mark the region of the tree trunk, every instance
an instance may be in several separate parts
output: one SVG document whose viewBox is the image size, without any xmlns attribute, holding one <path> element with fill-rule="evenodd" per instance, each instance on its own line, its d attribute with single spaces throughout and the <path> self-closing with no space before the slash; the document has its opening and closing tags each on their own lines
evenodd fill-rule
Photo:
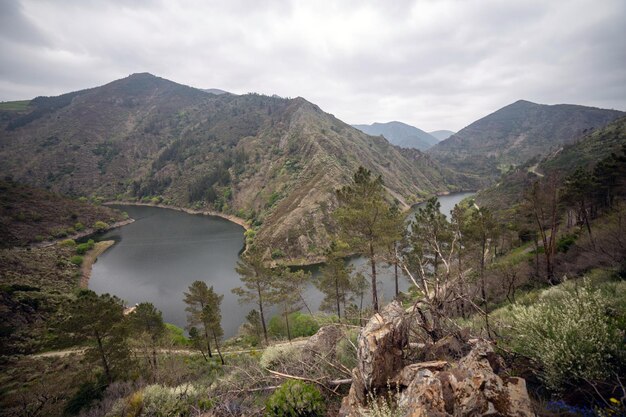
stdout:
<svg viewBox="0 0 626 417">
<path fill-rule="evenodd" d="M 257 284 L 258 296 L 258 301 L 260 314 L 262 325 L 265 343 L 267 346 L 268 342 L 268 338 L 266 325 L 264 316 L 263 305 L 263 300 L 260 285 Z"/>
<path fill-rule="evenodd" d="M 378 299 L 377 288 L 377 282 L 375 256 L 373 241 L 369 241 L 369 251 L 371 268 L 372 276 L 372 305 L 375 312 L 379 311 Z"/>
<path fill-rule="evenodd" d="M 219 343 L 215 333 L 212 329 L 212 333 L 214 338 L 216 349 L 220 358 L 221 364 L 224 365 L 225 363 L 219 347 Z"/>
<path fill-rule="evenodd" d="M 287 310 L 285 310 L 284 317 L 285 315 L 286 329 L 287 327 L 288 340 L 291 341 L 291 336 L 289 323 L 288 314 Z"/>
<path fill-rule="evenodd" d="M 210 343 L 210 339 L 207 328 L 206 324 L 203 323 L 205 338 L 206 340 L 207 350 L 209 358 L 212 358 L 212 355 Z"/>
<path fill-rule="evenodd" d="M 336 274 L 335 279 L 335 286 L 336 304 L 338 317 L 339 321 L 341 321 L 340 308 L 340 297 L 339 292 L 338 277 Z"/>
<path fill-rule="evenodd" d="M 107 380 L 111 383 L 113 382 L 112 376 L 108 362 L 106 358 L 101 338 L 98 331 L 96 330 L 95 334 L 99 352 L 101 357 L 102 364 L 104 369 Z"/>
</svg>

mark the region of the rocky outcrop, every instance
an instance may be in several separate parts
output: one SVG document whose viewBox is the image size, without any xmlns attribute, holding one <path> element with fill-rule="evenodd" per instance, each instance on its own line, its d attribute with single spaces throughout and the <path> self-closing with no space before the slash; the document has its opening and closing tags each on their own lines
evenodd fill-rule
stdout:
<svg viewBox="0 0 626 417">
<path fill-rule="evenodd" d="M 336 346 L 339 341 L 343 336 L 343 333 L 339 327 L 334 325 L 328 325 L 319 329 L 317 333 L 311 336 L 304 347 L 304 351 L 316 355 L 323 354 L 328 358 L 334 358 L 335 354 Z"/>
<path fill-rule="evenodd" d="M 349 394 L 343 401 L 339 416 L 352 417 L 367 415 L 368 402 L 375 396 L 386 392 L 390 386 L 398 416 L 413 417 L 442 416 L 491 416 L 524 417 L 534 416 L 524 379 L 497 375 L 503 367 L 503 362 L 489 341 L 475 339 L 470 340 L 457 336 L 442 340 L 426 353 L 429 357 L 435 352 L 445 352 L 446 360 L 438 360 L 409 364 L 403 364 L 403 351 L 408 341 L 408 323 L 399 304 L 393 302 L 379 314 L 375 315 L 361 333 L 358 340 L 358 366 L 353 371 L 353 381 Z M 449 354 L 465 355 L 455 361 Z"/>
</svg>

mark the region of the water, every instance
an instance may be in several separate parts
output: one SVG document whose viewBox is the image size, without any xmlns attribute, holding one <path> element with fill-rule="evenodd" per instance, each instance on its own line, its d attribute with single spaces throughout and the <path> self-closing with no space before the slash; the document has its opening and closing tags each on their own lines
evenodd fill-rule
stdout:
<svg viewBox="0 0 626 417">
<path fill-rule="evenodd" d="M 141 206 L 115 206 L 129 214 L 136 222 L 102 235 L 99 240 L 115 240 L 116 244 L 99 257 L 93 268 L 89 288 L 98 293 L 112 293 L 123 299 L 128 306 L 143 302 L 150 302 L 163 312 L 164 320 L 183 328 L 187 325 L 183 293 L 194 280 L 203 280 L 218 293 L 225 295 L 222 304 L 222 324 L 226 338 L 234 336 L 250 310 L 257 307 L 253 304 L 241 305 L 230 290 L 241 285 L 235 266 L 244 244 L 243 227 L 217 217 L 194 215 L 172 210 Z M 378 277 L 379 301 L 383 303 L 392 299 L 395 293 L 394 274 L 393 268 L 381 264 L 377 266 Z M 473 193 L 457 193 L 439 197 L 442 213 L 448 214 L 454 205 Z M 316 311 L 324 296 L 311 284 L 306 289 L 304 297 L 309 307 Z M 354 257 L 347 261 L 370 280 L 370 267 L 366 258 Z M 409 281 L 400 274 L 399 287 L 402 292 L 409 288 Z M 371 293 L 365 293 L 364 305 L 371 304 Z M 315 277 L 319 272 L 319 266 L 307 268 Z M 274 309 L 268 309 L 268 320 Z"/>
<path fill-rule="evenodd" d="M 137 221 L 124 227 L 110 231 L 98 239 L 103 240 L 115 240 L 116 244 L 99 257 L 93 268 L 88 287 L 98 293 L 112 293 L 123 299 L 128 306 L 143 302 L 151 302 L 162 311 L 165 321 L 185 328 L 186 316 L 183 292 L 196 280 L 203 280 L 218 293 L 224 295 L 222 306 L 223 325 L 226 336 L 233 336 L 252 306 L 240 306 L 235 295 L 231 293 L 231 289 L 240 285 L 239 275 L 234 271 L 238 256 L 244 245 L 243 227 L 217 217 L 189 214 L 177 211 L 151 207 L 129 206 L 115 206 Z"/>
</svg>

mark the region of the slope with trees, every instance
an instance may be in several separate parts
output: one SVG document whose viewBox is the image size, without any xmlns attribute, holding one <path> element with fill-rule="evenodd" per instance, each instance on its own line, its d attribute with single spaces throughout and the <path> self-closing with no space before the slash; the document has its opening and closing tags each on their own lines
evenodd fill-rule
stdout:
<svg viewBox="0 0 626 417">
<path fill-rule="evenodd" d="M 204 208 L 246 218 L 258 231 L 256 240 L 283 253 L 285 260 L 309 262 L 323 257 L 324 243 L 336 225 L 331 214 L 337 204 L 334 190 L 348 183 L 354 171 L 361 165 L 382 175 L 387 188 L 404 209 L 430 195 L 456 189 L 456 178 L 417 149 L 408 153 L 392 146 L 384 139 L 369 136 L 338 120 L 302 98 L 288 99 L 250 94 L 238 96 L 229 94 L 215 95 L 146 74 L 135 74 L 103 86 L 58 97 L 39 98 L 32 101 L 30 113 L 4 111 L 0 123 L 0 175 L 12 175 L 14 179 L 72 196 L 92 196 L 106 199 L 163 203 L 183 207 Z"/>
<path fill-rule="evenodd" d="M 606 125 L 624 115 L 624 112 L 572 105 L 543 105 L 520 100 L 497 111 L 471 124 L 428 150 L 428 154 L 445 166 L 472 179 L 476 190 L 492 184 L 500 175 L 536 156 L 540 157 L 556 151 L 563 146 L 574 142 L 593 131 Z"/>
</svg>

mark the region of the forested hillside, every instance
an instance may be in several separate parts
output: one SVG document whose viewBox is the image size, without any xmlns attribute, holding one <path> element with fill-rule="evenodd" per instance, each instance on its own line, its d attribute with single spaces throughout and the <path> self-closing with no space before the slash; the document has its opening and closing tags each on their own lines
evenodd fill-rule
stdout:
<svg viewBox="0 0 626 417">
<path fill-rule="evenodd" d="M 74 196 L 100 197 L 109 200 L 153 201 L 183 207 L 204 208 L 236 215 L 248 220 L 258 232 L 258 239 L 282 251 L 291 260 L 319 257 L 333 223 L 330 213 L 336 205 L 335 190 L 348 181 L 353 171 L 361 165 L 381 174 L 389 192 L 404 208 L 430 195 L 456 189 L 456 178 L 419 151 L 404 153 L 381 138 L 370 137 L 342 122 L 302 98 L 288 99 L 251 94 L 238 96 L 229 94 L 215 95 L 146 74 L 136 74 L 104 86 L 53 97 L 38 97 L 23 111 L 1 111 L 0 154 L 0 173 L 16 180 Z"/>
<path fill-rule="evenodd" d="M 572 105 L 543 105 L 520 100 L 476 121 L 427 151 L 434 159 L 459 173 L 464 174 L 473 180 L 476 189 L 492 184 L 501 174 L 533 157 L 539 157 L 556 151 L 566 144 L 572 143 L 596 129 L 604 126 L 623 115 L 624 112 Z"/>
</svg>

